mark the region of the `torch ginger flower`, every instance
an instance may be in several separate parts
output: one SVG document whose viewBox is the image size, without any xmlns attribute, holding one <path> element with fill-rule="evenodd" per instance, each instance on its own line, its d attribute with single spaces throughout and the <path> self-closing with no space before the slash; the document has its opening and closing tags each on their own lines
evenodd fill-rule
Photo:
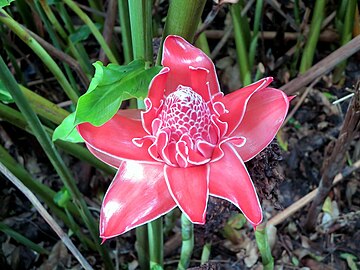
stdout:
<svg viewBox="0 0 360 270">
<path fill-rule="evenodd" d="M 178 206 L 193 223 L 204 224 L 209 195 L 225 199 L 237 206 L 255 227 L 262 221 L 262 210 L 253 184 L 244 163 L 254 157 L 271 142 L 284 121 L 289 105 L 289 98 L 280 90 L 268 87 L 273 79 L 269 77 L 224 96 L 220 91 L 214 65 L 210 59 L 200 50 L 179 36 L 168 36 L 164 42 L 162 63 L 163 69 L 153 79 L 149 87 L 149 95 L 145 100 L 146 110 L 121 110 L 110 120 L 98 128 L 88 123 L 80 124 L 78 130 L 90 151 L 102 161 L 119 169 L 103 200 L 100 218 L 100 237 L 104 240 L 121 234 L 133 228 L 158 218 Z"/>
</svg>

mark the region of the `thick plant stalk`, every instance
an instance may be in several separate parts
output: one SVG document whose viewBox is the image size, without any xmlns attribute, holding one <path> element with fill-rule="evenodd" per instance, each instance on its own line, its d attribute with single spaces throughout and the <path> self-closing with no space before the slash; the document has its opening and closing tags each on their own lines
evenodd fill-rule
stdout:
<svg viewBox="0 0 360 270">
<path fill-rule="evenodd" d="M 171 34 L 178 35 L 183 37 L 190 42 L 193 42 L 194 37 L 197 29 L 195 26 L 199 25 L 205 4 L 207 0 L 172 0 L 170 3 L 163 34 L 163 42 L 166 37 Z M 162 44 L 161 44 L 158 55 L 157 60 L 157 64 L 160 65 L 162 54 Z"/>
<path fill-rule="evenodd" d="M 0 161 L 0 169 L 1 173 L 13 183 L 17 188 L 23 192 L 26 197 L 27 197 L 37 210 L 39 213 L 46 221 L 56 233 L 70 251 L 83 267 L 88 270 L 93 269 L 90 265 L 75 246 L 67 235 L 50 215 L 35 196 L 26 186 L 22 184 L 20 180 L 15 177 Z"/>
<path fill-rule="evenodd" d="M 235 41 L 239 67 L 241 79 L 244 86 L 251 84 L 251 70 L 249 62 L 248 52 L 248 48 L 246 42 L 245 43 L 246 38 L 246 34 L 242 25 L 240 2 L 231 6 L 230 9 L 231 16 L 233 21 Z"/>
<path fill-rule="evenodd" d="M 102 162 L 96 158 L 85 148 L 77 144 L 67 142 L 61 140 L 57 140 L 54 144 L 69 154 L 77 158 L 86 162 L 110 175 L 115 175 L 115 169 Z M 10 107 L 0 103 L 0 117 L 4 120 L 22 129 L 31 134 L 33 133 L 30 127 L 20 112 Z M 51 138 L 54 131 L 49 128 L 45 128 L 48 133 Z M 32 104 L 33 107 L 37 105 Z M 44 116 L 46 119 L 46 113 Z"/>
<path fill-rule="evenodd" d="M 117 64 L 118 64 L 118 62 L 115 56 L 112 52 L 110 48 L 107 44 L 100 32 L 97 28 L 96 26 L 85 12 L 84 12 L 78 7 L 74 1 L 70 0 L 64 0 L 64 1 L 69 7 L 72 11 L 76 13 L 83 22 L 87 25 L 94 36 L 99 43 L 101 47 L 104 51 L 110 62 Z"/>
<path fill-rule="evenodd" d="M 126 64 L 132 61 L 133 57 L 132 48 L 132 44 L 131 35 L 130 24 L 129 13 L 128 0 L 118 0 L 118 3 L 119 17 L 121 29 L 122 45 L 124 51 L 124 55 L 125 63 Z"/>
<path fill-rule="evenodd" d="M 164 253 L 163 244 L 163 220 L 162 218 L 158 218 L 148 224 L 148 229 L 149 247 L 150 269 L 162 269 L 163 265 L 163 251 Z"/>
<path fill-rule="evenodd" d="M 325 15 L 326 0 L 317 0 L 319 1 L 315 1 L 315 5 L 310 28 L 310 32 L 303 53 L 302 60 L 301 58 L 300 70 L 299 70 L 301 74 L 307 71 L 312 65 L 313 60 L 320 33 L 321 29 L 321 26 L 324 19 Z"/>
<path fill-rule="evenodd" d="M 189 220 L 183 213 L 181 217 L 182 233 L 182 245 L 180 259 L 178 266 L 178 269 L 181 270 L 187 269 L 190 263 L 190 261 L 192 253 L 194 246 L 194 226 L 190 220 Z"/>
<path fill-rule="evenodd" d="M 0 77 L 6 87 L 12 96 L 17 105 L 29 124 L 34 134 L 38 140 L 61 179 L 71 195 L 75 204 L 78 208 L 79 212 L 83 219 L 94 241 L 98 241 L 98 237 L 99 233 L 95 221 L 90 212 L 81 193 L 76 186 L 75 181 L 66 165 L 64 163 L 48 135 L 17 84 L 15 80 L 11 74 L 1 56 L 0 58 Z M 103 258 L 107 268 L 112 269 L 113 267 L 109 255 L 104 246 L 97 245 L 98 249 Z"/>
<path fill-rule="evenodd" d="M 152 27 L 151 6 L 152 2 L 147 0 L 128 0 L 128 6 L 131 32 L 133 59 L 144 59 L 150 65 L 153 61 L 152 38 Z M 163 258 L 154 257 L 150 259 L 150 244 L 153 251 L 152 256 L 159 256 L 163 254 L 154 251 L 163 249 L 163 243 L 159 238 L 162 233 L 162 219 L 160 218 L 161 223 L 159 224 L 154 221 L 156 224 L 143 225 L 136 228 L 137 250 L 140 267 L 142 269 L 149 269 L 150 265 L 150 260 L 156 262 L 162 262 Z M 145 108 L 143 101 L 137 99 L 137 108 Z M 149 235 L 149 226 L 151 231 L 151 235 Z"/>
<path fill-rule="evenodd" d="M 34 51 L 49 69 L 52 72 L 67 95 L 75 104 L 78 100 L 78 96 L 76 92 L 72 87 L 59 67 L 56 63 L 51 57 L 35 39 L 31 37 L 23 27 L 12 18 L 3 10 L 0 9 L 0 22 L 4 23 L 8 27 L 21 39 Z"/>
</svg>

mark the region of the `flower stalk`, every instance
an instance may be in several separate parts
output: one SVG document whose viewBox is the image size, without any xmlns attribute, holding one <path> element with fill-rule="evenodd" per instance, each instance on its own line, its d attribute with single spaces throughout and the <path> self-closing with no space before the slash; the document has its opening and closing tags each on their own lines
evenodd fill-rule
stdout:
<svg viewBox="0 0 360 270">
<path fill-rule="evenodd" d="M 192 254 L 194 246 L 194 226 L 192 222 L 187 218 L 185 214 L 182 214 L 181 218 L 182 234 L 182 245 L 180 259 L 178 266 L 178 270 L 184 270 L 188 268 Z"/>
</svg>

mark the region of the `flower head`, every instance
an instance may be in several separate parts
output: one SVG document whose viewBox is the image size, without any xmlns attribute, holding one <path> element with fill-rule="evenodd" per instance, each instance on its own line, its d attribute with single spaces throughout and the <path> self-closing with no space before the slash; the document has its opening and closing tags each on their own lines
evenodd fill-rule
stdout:
<svg viewBox="0 0 360 270">
<path fill-rule="evenodd" d="M 100 236 L 105 239 L 121 234 L 135 227 L 155 219 L 178 206 L 193 223 L 204 224 L 207 204 L 209 195 L 225 199 L 237 206 L 255 227 L 262 221 L 262 212 L 256 192 L 244 163 L 252 158 L 265 148 L 273 139 L 284 120 L 289 106 L 289 98 L 280 90 L 268 87 L 273 79 L 269 77 L 224 96 L 220 91 L 214 65 L 205 54 L 182 38 L 177 36 L 168 36 L 164 43 L 162 69 L 153 79 L 150 85 L 148 98 L 145 99 L 146 110 L 121 110 L 109 121 L 98 128 L 88 123 L 80 124 L 78 130 L 90 151 L 101 160 L 119 169 L 106 194 L 102 204 L 100 220 Z"/>
</svg>

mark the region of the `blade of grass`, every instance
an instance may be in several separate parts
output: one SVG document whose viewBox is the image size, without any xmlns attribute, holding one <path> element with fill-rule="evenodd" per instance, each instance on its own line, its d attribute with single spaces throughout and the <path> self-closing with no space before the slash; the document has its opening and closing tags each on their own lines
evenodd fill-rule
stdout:
<svg viewBox="0 0 360 270">
<path fill-rule="evenodd" d="M 303 53 L 301 60 L 299 72 L 302 74 L 309 69 L 312 65 L 313 60 L 319 37 L 321 29 L 321 26 L 325 16 L 326 0 L 317 0 L 319 1 L 315 1 L 315 5 L 313 13 L 312 18 L 309 35 Z"/>
<path fill-rule="evenodd" d="M 1 231 L 14 239 L 18 242 L 24 245 L 30 249 L 38 253 L 39 254 L 44 254 L 49 255 L 49 251 L 46 250 L 46 249 L 39 245 L 35 243 L 21 234 L 17 232 L 5 224 L 1 222 L 0 223 L 0 231 Z"/>
<path fill-rule="evenodd" d="M 85 269 L 93 269 L 72 242 L 71 240 L 64 232 L 61 228 L 46 210 L 40 202 L 32 192 L 18 179 L 0 162 L 0 170 L 5 177 L 9 180 L 27 197 L 37 210 L 39 213 L 56 233 L 70 251 L 79 262 Z"/>
<path fill-rule="evenodd" d="M 55 145 L 59 147 L 67 153 L 77 158 L 86 162 L 110 175 L 115 175 L 115 169 L 102 162 L 96 158 L 85 148 L 77 144 L 67 142 L 59 140 L 55 141 Z M 4 105 L 0 103 L 0 115 L 1 119 L 6 121 L 31 134 L 33 134 L 30 127 L 20 112 L 8 106 Z M 45 128 L 51 138 L 54 131 L 49 128 Z"/>
<path fill-rule="evenodd" d="M 126 64 L 132 61 L 133 60 L 132 43 L 130 26 L 129 9 L 128 4 L 128 0 L 118 0 L 118 7 L 120 24 L 121 28 L 122 46 L 124 51 L 124 55 L 125 63 Z"/>
<path fill-rule="evenodd" d="M 244 86 L 251 84 L 251 71 L 250 67 L 248 51 L 248 47 L 246 42 L 247 38 L 247 34 L 244 30 L 243 21 L 241 14 L 241 7 L 240 3 L 231 5 L 230 9 L 230 13 L 233 21 L 234 29 L 234 35 L 236 47 L 238 61 L 240 72 L 241 81 Z"/>
<path fill-rule="evenodd" d="M 29 35 L 25 29 L 4 11 L 5 10 L 0 9 L 0 22 L 4 23 L 9 28 L 21 39 L 33 50 L 54 75 L 65 92 L 70 99 L 75 103 L 77 102 L 78 96 L 76 92 L 72 87 L 59 67 L 56 63 L 51 57 L 36 40 Z"/>
<path fill-rule="evenodd" d="M 70 9 L 79 16 L 80 19 L 87 25 L 105 53 L 109 60 L 113 63 L 118 64 L 118 62 L 116 58 L 110 48 L 107 44 L 100 32 L 87 14 L 80 9 L 74 1 L 70 0 L 64 0 L 64 3 L 67 4 Z"/>
<path fill-rule="evenodd" d="M 0 57 L 0 77 L 9 92 L 12 96 L 15 102 L 26 119 L 35 135 L 41 145 L 65 186 L 69 191 L 74 202 L 78 209 L 80 214 L 89 230 L 94 241 L 98 241 L 99 232 L 94 219 L 91 214 L 81 193 L 77 187 L 75 181 L 68 168 L 64 163 L 47 133 L 29 104 L 7 67 L 1 56 Z M 106 266 L 110 269 L 113 268 L 109 255 L 104 246 L 97 245 L 98 250 L 102 257 Z"/>
<path fill-rule="evenodd" d="M 265 270 L 273 270 L 274 268 L 274 260 L 272 256 L 270 247 L 268 241 L 266 230 L 267 229 L 265 225 L 261 223 L 256 229 L 255 234 L 256 242 L 260 252 L 262 258 L 262 262 L 264 269 Z"/>
</svg>

